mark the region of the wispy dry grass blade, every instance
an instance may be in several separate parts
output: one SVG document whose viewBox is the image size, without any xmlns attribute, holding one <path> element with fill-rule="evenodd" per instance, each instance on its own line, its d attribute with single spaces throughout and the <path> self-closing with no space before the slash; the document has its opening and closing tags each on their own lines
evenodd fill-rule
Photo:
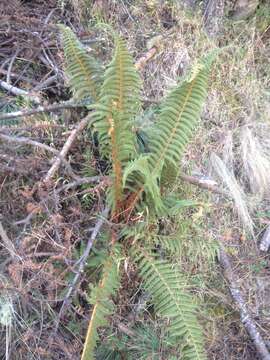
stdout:
<svg viewBox="0 0 270 360">
<path fill-rule="evenodd" d="M 245 198 L 245 194 L 237 182 L 235 177 L 233 173 L 228 169 L 223 161 L 215 154 L 211 154 L 211 163 L 217 175 L 223 183 L 227 188 L 231 195 L 234 200 L 236 210 L 241 221 L 247 231 L 251 234 L 253 234 L 253 222 L 249 213 L 247 202 Z"/>
<path fill-rule="evenodd" d="M 243 164 L 243 168 L 244 172 L 243 176 L 246 182 L 247 182 L 252 193 L 258 195 L 259 199 L 262 199 L 265 194 L 269 193 L 270 187 L 270 160 L 265 153 L 265 148 L 260 142 L 252 130 L 248 127 L 244 127 L 241 132 L 240 140 L 241 144 L 241 155 Z"/>
</svg>

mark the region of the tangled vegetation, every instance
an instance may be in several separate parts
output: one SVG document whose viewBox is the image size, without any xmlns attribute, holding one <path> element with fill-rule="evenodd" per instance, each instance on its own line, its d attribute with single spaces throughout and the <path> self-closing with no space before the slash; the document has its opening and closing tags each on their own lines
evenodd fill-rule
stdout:
<svg viewBox="0 0 270 360">
<path fill-rule="evenodd" d="M 129 359 L 236 359 L 251 360 L 269 357 L 269 255 L 269 149 L 269 33 L 270 13 L 267 1 L 253 1 L 246 14 L 239 0 L 233 9 L 230 1 L 129 1 L 49 0 L 46 5 L 36 1 L 9 0 L 0 5 L 0 44 L 3 56 L 0 60 L 1 113 L 0 118 L 0 240 L 0 286 L 1 357 L 8 359 Z"/>
</svg>

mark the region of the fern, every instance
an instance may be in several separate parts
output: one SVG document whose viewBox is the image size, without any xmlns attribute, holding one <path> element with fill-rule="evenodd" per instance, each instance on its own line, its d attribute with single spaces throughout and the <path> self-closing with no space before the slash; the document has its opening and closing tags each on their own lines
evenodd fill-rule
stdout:
<svg viewBox="0 0 270 360">
<path fill-rule="evenodd" d="M 104 265 L 102 277 L 100 282 L 98 286 L 91 291 L 90 303 L 94 305 L 92 312 L 91 319 L 88 328 L 84 347 L 82 356 L 82 360 L 91 360 L 95 358 L 94 354 L 94 350 L 98 339 L 98 335 L 97 328 L 107 325 L 107 317 L 112 313 L 113 309 L 113 305 L 110 299 L 115 293 L 119 286 L 118 256 L 119 250 L 120 249 L 114 248 L 106 261 Z"/>
<path fill-rule="evenodd" d="M 119 207 L 122 200 L 122 183 L 123 167 L 127 161 L 135 157 L 136 151 L 135 142 L 136 144 L 136 137 L 133 128 L 133 122 L 140 105 L 139 96 L 141 82 L 133 64 L 133 61 L 127 50 L 123 40 L 115 36 L 116 47 L 114 56 L 105 73 L 104 78 L 104 82 L 101 89 L 100 100 L 96 107 L 93 117 L 95 121 L 95 127 L 98 133 L 101 146 L 106 155 L 110 155 L 112 160 L 113 174 L 114 184 L 112 188 L 114 193 L 112 206 L 114 209 Z"/>
<path fill-rule="evenodd" d="M 207 94 L 207 86 L 210 69 L 210 66 L 214 58 L 215 54 L 211 53 L 195 66 L 188 77 L 170 93 L 161 108 L 161 112 L 158 120 L 152 130 L 152 136 L 149 137 L 149 143 L 146 145 L 149 147 L 148 166 L 148 172 L 155 174 L 156 182 L 168 188 L 175 179 L 178 171 L 180 159 L 185 148 L 193 133 L 201 112 L 202 106 Z M 170 209 L 164 205 L 160 205 L 162 202 L 157 192 L 155 192 L 156 198 L 152 206 L 147 195 L 154 191 L 154 186 L 150 192 L 148 183 L 148 191 L 146 191 L 146 183 L 142 185 L 136 190 L 136 195 L 130 206 L 131 210 L 138 208 L 137 203 L 143 199 L 143 194 L 146 194 L 146 201 L 152 210 L 159 216 L 165 215 Z"/>
<path fill-rule="evenodd" d="M 179 161 L 184 150 L 193 133 L 195 125 L 196 125 L 201 112 L 202 106 L 207 94 L 207 84 L 211 61 L 211 58 L 207 58 L 199 63 L 191 73 L 190 77 L 185 80 L 170 93 L 161 108 L 161 113 L 154 132 L 149 144 L 150 150 L 152 154 L 150 161 L 152 168 L 156 168 L 161 163 L 169 168 L 173 165 L 175 168 L 179 168 Z"/>
<path fill-rule="evenodd" d="M 143 280 L 144 286 L 152 296 L 156 311 L 162 316 L 170 320 L 169 330 L 172 338 L 176 339 L 184 339 L 185 343 L 182 352 L 183 359 L 191 360 L 205 360 L 206 357 L 203 346 L 203 338 L 201 329 L 196 317 L 196 308 L 191 296 L 183 291 L 184 283 L 180 273 L 172 267 L 172 264 L 165 260 L 160 260 L 156 259 L 144 249 L 140 248 L 136 251 L 135 260 L 139 266 L 140 274 Z"/>
<path fill-rule="evenodd" d="M 181 339 L 182 347 L 182 358 L 188 360 L 205 360 L 206 356 L 204 351 L 202 331 L 196 318 L 196 308 L 191 296 L 185 290 L 185 281 L 179 272 L 168 259 L 158 259 L 158 255 L 144 249 L 163 246 L 170 254 L 176 251 L 179 255 L 183 247 L 182 238 L 162 235 L 159 230 L 160 216 L 177 217 L 184 207 L 196 205 L 196 203 L 167 196 L 163 188 L 171 185 L 177 174 L 180 159 L 197 123 L 207 92 L 207 85 L 213 54 L 198 63 L 192 70 L 187 78 L 169 94 L 162 106 L 156 123 L 146 132 L 139 133 L 139 140 L 134 128 L 140 109 L 140 93 L 141 83 L 125 44 L 123 40 L 115 35 L 115 49 L 112 61 L 108 66 L 103 77 L 103 84 L 99 87 L 101 77 L 98 66 L 88 55 L 70 30 L 61 26 L 62 35 L 71 87 L 78 98 L 85 99 L 91 95 L 95 102 L 91 107 L 94 130 L 97 133 L 101 155 L 111 163 L 112 184 L 107 198 L 112 212 L 111 222 L 114 226 L 114 237 L 111 242 L 112 249 L 110 257 L 105 261 L 102 279 L 97 287 L 91 292 L 91 302 L 93 306 L 92 316 L 88 329 L 82 360 L 94 360 L 94 351 L 98 338 L 98 327 L 107 325 L 107 316 L 112 312 L 111 299 L 119 285 L 118 263 L 119 253 L 116 243 L 122 242 L 124 251 L 128 252 L 131 246 L 132 257 L 137 264 L 146 290 L 151 294 L 157 313 L 167 320 L 170 339 L 174 339 L 175 343 Z M 138 247 L 139 242 L 142 246 Z"/>
<path fill-rule="evenodd" d="M 74 97 L 78 100 L 85 100 L 90 98 L 92 102 L 98 100 L 101 85 L 102 73 L 102 69 L 100 64 L 98 64 L 96 60 L 88 54 L 73 32 L 67 27 L 63 25 L 59 25 L 62 37 L 62 41 L 64 50 L 66 66 L 66 73 L 69 79 L 69 84 L 74 94 Z"/>
<path fill-rule="evenodd" d="M 129 325 L 130 331 L 130 335 L 126 334 L 117 334 L 114 330 L 109 333 L 105 341 L 97 348 L 97 360 L 132 360 L 136 359 L 141 360 L 156 360 L 165 359 L 176 360 L 177 358 L 171 356 L 173 351 L 175 354 L 175 349 L 166 330 L 164 332 L 164 322 L 152 321 L 147 322 L 145 321 L 133 326 Z"/>
</svg>

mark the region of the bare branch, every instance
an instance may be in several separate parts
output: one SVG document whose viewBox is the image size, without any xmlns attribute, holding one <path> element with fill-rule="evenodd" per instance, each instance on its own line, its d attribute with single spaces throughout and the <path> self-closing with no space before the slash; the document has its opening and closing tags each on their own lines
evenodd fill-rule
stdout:
<svg viewBox="0 0 270 360">
<path fill-rule="evenodd" d="M 231 198 L 230 194 L 224 190 L 219 188 L 216 186 L 210 183 L 206 180 L 201 179 L 196 177 L 184 174 L 180 174 L 180 178 L 184 181 L 197 186 L 203 189 L 209 190 L 209 191 L 220 194 L 226 197 L 227 198 Z"/>
<path fill-rule="evenodd" d="M 90 114 L 80 121 L 76 128 L 72 131 L 65 143 L 61 151 L 60 152 L 58 157 L 56 157 L 51 167 L 47 173 L 44 179 L 44 182 L 49 182 L 58 170 L 60 166 L 61 162 L 65 158 L 67 154 L 77 137 L 83 130 L 88 124 L 90 120 L 91 114 Z"/>
<path fill-rule="evenodd" d="M 35 80 L 14 72 L 10 72 L 10 73 L 6 70 L 4 69 L 0 69 L 0 74 L 7 75 L 9 73 L 9 75 L 11 78 L 15 78 L 18 81 L 22 80 L 23 81 L 33 85 L 38 85 L 39 83 L 39 82 Z"/>
<path fill-rule="evenodd" d="M 11 84 L 10 78 L 11 80 L 11 74 L 10 76 L 14 62 L 16 59 L 16 58 L 21 50 L 17 48 L 17 49 L 10 62 L 7 72 L 6 80 L 7 84 Z"/>
<path fill-rule="evenodd" d="M 64 311 L 69 302 L 70 298 L 71 297 L 84 270 L 85 265 L 91 250 L 93 246 L 93 244 L 101 229 L 104 223 L 108 216 L 109 212 L 109 208 L 107 207 L 106 207 L 99 218 L 94 227 L 83 254 L 77 263 L 78 269 L 69 287 L 58 315 L 57 323 L 55 327 L 56 327 L 57 330 L 60 320 L 64 313 Z"/>
<path fill-rule="evenodd" d="M 32 91 L 36 91 L 34 92 L 40 91 L 45 89 L 53 83 L 58 79 L 58 75 L 54 75 L 48 78 L 43 82 L 35 86 Z"/>
<path fill-rule="evenodd" d="M 219 256 L 219 261 L 224 270 L 224 275 L 227 280 L 229 284 L 229 288 L 233 299 L 237 305 L 239 312 L 240 312 L 241 320 L 245 328 L 253 342 L 262 360 L 270 360 L 270 354 L 262 337 L 252 317 L 241 292 L 237 284 L 237 280 L 235 279 L 229 257 L 228 256 L 223 249 L 220 249 Z"/>
<path fill-rule="evenodd" d="M 4 134 L 0 133 L 0 139 L 4 140 L 8 142 L 18 143 L 27 145 L 31 145 L 42 149 L 53 153 L 57 155 L 58 156 L 60 155 L 58 151 L 55 149 L 47 145 L 31 139 L 24 137 L 17 137 Z"/>
<path fill-rule="evenodd" d="M 52 104 L 54 105 L 45 106 L 41 106 L 36 109 L 24 110 L 22 110 L 10 113 L 0 115 L 0 121 L 3 120 L 7 120 L 16 118 L 21 117 L 25 117 L 36 114 L 46 112 L 52 112 L 63 109 L 72 108 L 83 107 L 86 105 L 84 104 L 78 104 L 70 102 L 65 102 L 67 103 Z"/>
<path fill-rule="evenodd" d="M 26 96 L 32 101 L 37 104 L 40 104 L 40 100 L 37 96 L 33 95 L 29 92 L 21 89 L 12 85 L 11 85 L 6 82 L 2 80 L 0 80 L 0 87 L 1 87 L 5 90 L 16 96 Z"/>
<path fill-rule="evenodd" d="M 95 183 L 96 182 L 108 180 L 108 182 L 110 178 L 106 176 L 91 176 L 93 177 L 88 177 L 80 178 L 76 180 L 75 181 L 62 186 L 56 190 L 57 195 L 58 194 L 63 191 L 68 190 L 71 188 L 79 186 L 85 184 Z"/>
</svg>

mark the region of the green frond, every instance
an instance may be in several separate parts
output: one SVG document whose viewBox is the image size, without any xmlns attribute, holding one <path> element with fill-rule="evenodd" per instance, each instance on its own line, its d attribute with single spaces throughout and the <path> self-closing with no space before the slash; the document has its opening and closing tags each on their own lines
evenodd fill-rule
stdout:
<svg viewBox="0 0 270 360">
<path fill-rule="evenodd" d="M 184 199 L 180 200 L 175 196 L 171 195 L 167 195 L 163 200 L 167 210 L 167 215 L 172 216 L 176 216 L 182 213 L 185 208 L 195 207 L 201 205 L 201 202 L 196 201 L 192 200 Z"/>
<path fill-rule="evenodd" d="M 116 36 L 116 44 L 114 56 L 105 73 L 104 82 L 101 89 L 100 100 L 96 106 L 93 116 L 95 123 L 95 128 L 98 134 L 102 152 L 107 156 L 111 156 L 113 171 L 114 183 L 113 187 L 114 197 L 114 202 L 113 207 L 117 207 L 117 205 L 122 199 L 122 181 L 123 167 L 127 162 L 135 157 L 136 151 L 136 136 L 133 127 L 136 114 L 140 106 L 139 96 L 141 84 L 140 78 L 135 69 L 132 58 L 128 52 L 124 41 Z"/>
<path fill-rule="evenodd" d="M 119 271 L 118 267 L 119 257 L 119 248 L 114 247 L 111 253 L 107 259 L 104 265 L 102 276 L 100 282 L 97 287 L 91 290 L 90 303 L 94 305 L 92 311 L 91 319 L 89 323 L 85 342 L 82 356 L 81 360 L 91 360 L 95 359 L 94 352 L 98 338 L 98 328 L 103 327 L 107 325 L 107 318 L 113 311 L 113 304 L 111 298 L 119 287 Z"/>
<path fill-rule="evenodd" d="M 152 239 L 152 243 L 158 245 L 163 249 L 170 254 L 174 256 L 179 256 L 181 253 L 182 247 L 183 245 L 181 237 L 176 235 L 157 235 Z"/>
<path fill-rule="evenodd" d="M 151 161 L 152 168 L 155 168 L 162 161 L 164 166 L 170 168 L 171 164 L 174 168 L 179 168 L 179 161 L 184 150 L 193 133 L 195 127 L 199 118 L 202 107 L 207 94 L 207 85 L 210 67 L 208 58 L 200 62 L 191 73 L 189 77 L 185 80 L 170 93 L 164 103 L 161 109 L 161 113 L 149 145 L 152 154 Z"/>
<path fill-rule="evenodd" d="M 160 169 L 158 167 L 155 171 L 151 172 L 149 166 L 149 155 L 140 155 L 138 158 L 130 162 L 125 168 L 123 175 L 123 188 L 126 188 L 129 181 L 130 181 L 130 185 L 129 190 L 135 192 L 143 183 L 144 193 L 146 196 L 145 200 L 148 206 L 154 206 L 156 213 L 162 213 L 164 207 L 161 199 L 160 188 L 158 184 L 159 180 Z M 133 185 L 136 188 L 132 188 Z"/>
<path fill-rule="evenodd" d="M 59 25 L 65 57 L 66 69 L 66 73 L 68 77 L 70 86 L 74 94 L 74 97 L 78 100 L 90 99 L 93 103 L 98 100 L 101 85 L 102 73 L 102 67 L 94 58 L 87 53 L 83 46 L 72 31 L 71 29 L 63 25 Z"/>
<path fill-rule="evenodd" d="M 151 253 L 142 248 L 138 248 L 134 256 L 135 260 L 139 267 L 140 274 L 142 278 L 145 289 L 151 294 L 156 312 L 169 320 L 169 332 L 172 339 L 185 341 L 182 350 L 182 359 L 189 360 L 206 360 L 206 355 L 204 349 L 204 342 L 201 329 L 196 317 L 196 307 L 191 296 L 184 291 L 185 286 L 185 282 L 179 271 L 175 268 L 168 261 L 155 258 Z"/>
</svg>

